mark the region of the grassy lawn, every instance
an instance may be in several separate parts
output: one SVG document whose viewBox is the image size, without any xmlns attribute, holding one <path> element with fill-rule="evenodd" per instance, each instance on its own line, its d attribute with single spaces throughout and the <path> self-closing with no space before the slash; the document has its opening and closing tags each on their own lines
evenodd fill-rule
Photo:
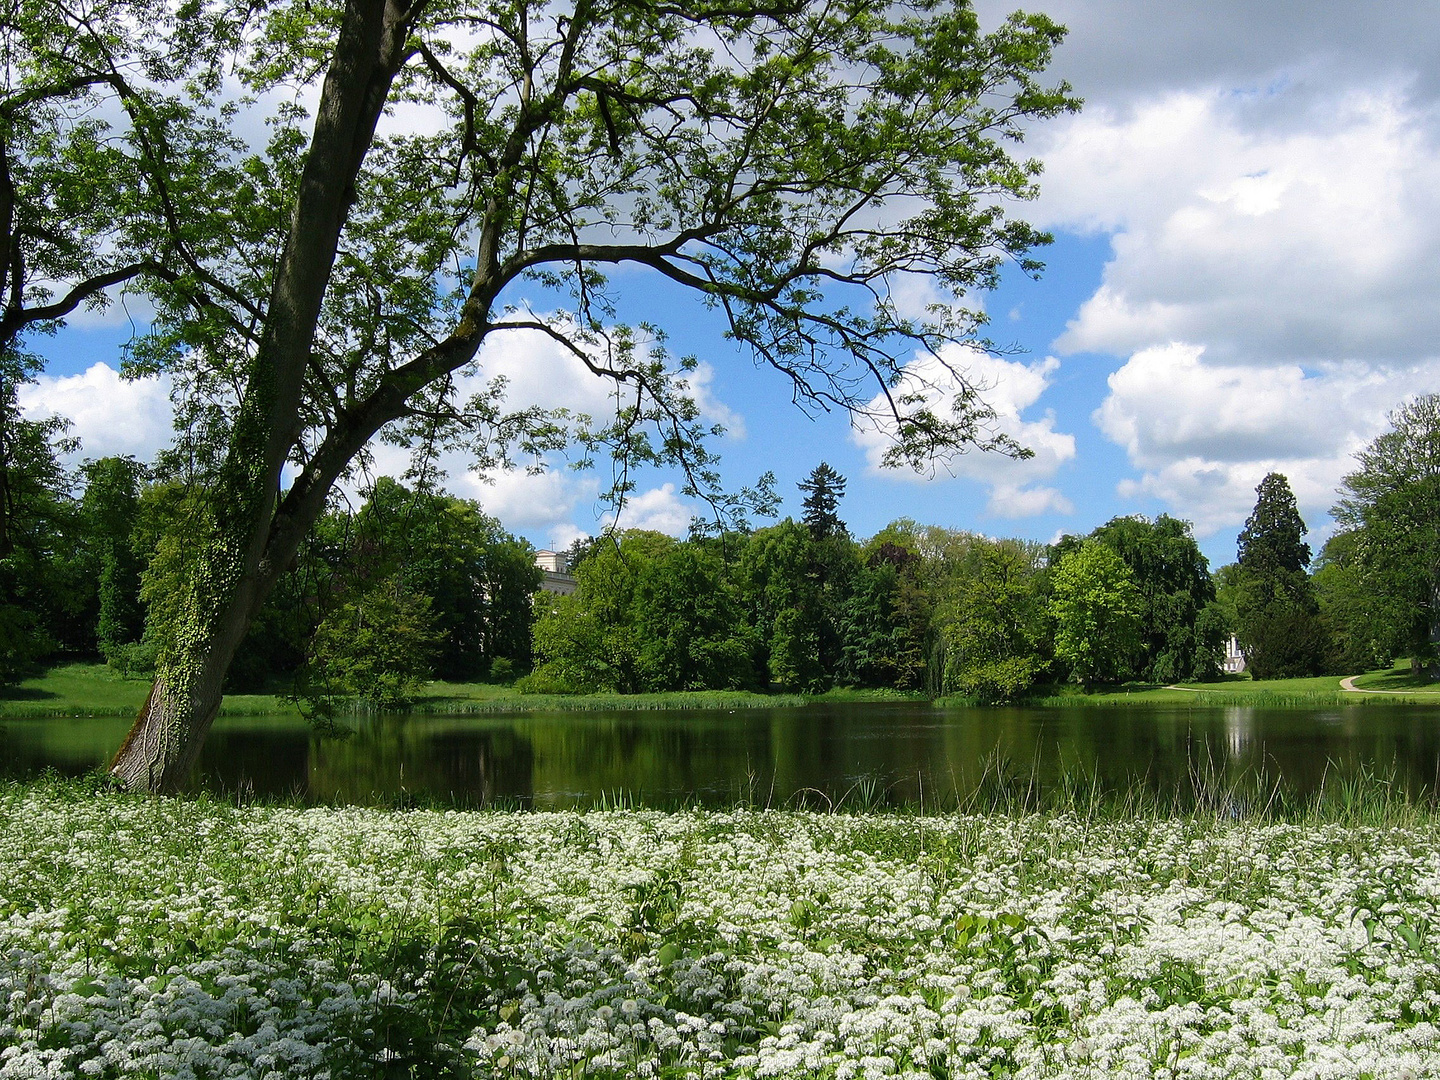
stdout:
<svg viewBox="0 0 1440 1080">
<path fill-rule="evenodd" d="M 42 675 L 27 679 L 15 686 L 0 688 L 0 716 L 25 717 L 134 716 L 143 705 L 151 685 L 149 679 L 126 678 L 99 663 L 70 663 L 56 666 Z M 268 695 L 231 695 L 226 697 L 221 711 L 226 715 L 258 715 L 295 714 L 295 707 L 278 696 Z"/>
<path fill-rule="evenodd" d="M 1183 683 L 1171 688 L 1151 684 L 1133 683 L 1088 694 L 1074 686 L 1056 687 L 1035 702 L 1048 706 L 1085 705 L 1106 705 L 1189 702 L 1197 705 L 1250 704 L 1270 707 L 1326 705 L 1433 703 L 1440 698 L 1440 685 L 1412 675 L 1407 660 L 1390 670 L 1373 672 L 1355 677 L 1357 688 L 1392 691 L 1414 691 L 1410 694 L 1365 695 L 1342 690 L 1342 675 L 1266 680 L 1253 680 L 1248 674 L 1228 675 L 1217 681 Z"/>
<path fill-rule="evenodd" d="M 1149 683 L 1134 682 L 1086 693 L 1078 686 L 1062 684 L 1044 688 L 1033 703 L 1049 707 L 1093 705 L 1181 704 L 1185 703 L 1211 705 L 1219 703 L 1312 705 L 1360 697 L 1341 693 L 1339 676 L 1268 680 L 1254 680 L 1243 674 L 1225 676 L 1213 682 L 1176 684 L 1175 688 Z"/>
<path fill-rule="evenodd" d="M 487 713 L 622 710 L 642 711 L 676 709 L 708 709 L 769 708 L 804 704 L 807 698 L 792 694 L 765 694 L 742 691 L 694 691 L 630 694 L 601 693 L 580 695 L 522 694 L 509 686 L 483 683 L 452 683 L 436 681 L 427 684 L 416 698 L 412 710 L 417 713 L 439 715 L 463 715 Z"/>
<path fill-rule="evenodd" d="M 504 712 L 764 708 L 805 704 L 806 697 L 792 694 L 765 694 L 735 691 L 704 691 L 648 694 L 524 695 L 509 686 L 483 683 L 453 683 L 436 681 L 426 684 L 416 698 L 413 712 L 435 715 L 464 715 Z M 151 681 L 120 676 L 103 664 L 71 663 L 54 667 L 42 675 L 25 680 L 16 686 L 0 689 L 0 717 L 134 716 L 144 703 Z M 295 715 L 296 707 L 277 694 L 226 695 L 220 712 L 224 715 Z M 897 692 L 841 691 L 825 695 L 824 700 L 899 700 L 907 697 Z"/>
<path fill-rule="evenodd" d="M 1365 1080 L 1440 1077 L 1440 904 L 1435 887 L 1440 841 L 1436 810 L 1377 792 L 1317 805 L 1288 821 L 1242 812 L 1171 814 L 1080 805 L 1041 813 L 914 815 L 761 811 L 441 812 L 263 806 L 115 795 L 84 784 L 0 784 L 0 1076 L 270 1076 L 298 1080 L 398 1077 L 748 1080 L 752 1078 L 1164 1078 L 1340 1077 Z"/>
<path fill-rule="evenodd" d="M 730 691 L 703 691 L 640 694 L 526 695 L 505 684 L 432 682 L 425 685 L 415 699 L 412 712 L 440 716 L 458 716 L 496 713 L 694 709 L 725 710 L 798 706 L 810 702 L 844 703 L 859 702 L 924 701 L 924 695 L 891 690 L 838 688 L 818 696 Z M 1368 673 L 1356 679 L 1358 688 L 1393 691 L 1415 691 L 1413 695 L 1366 695 L 1341 691 L 1339 676 L 1258 681 L 1241 674 L 1215 682 L 1186 684 L 1186 690 L 1137 683 L 1090 693 L 1069 685 L 1051 686 L 1030 703 L 1050 707 L 1165 704 L 1299 706 L 1369 703 L 1434 703 L 1440 699 L 1440 685 L 1412 676 L 1407 663 L 1389 671 Z M 46 673 L 0 691 L 0 717 L 133 716 L 144 703 L 150 680 L 124 678 L 102 664 L 71 663 L 57 666 Z M 226 695 L 221 715 L 296 715 L 296 707 L 278 694 Z M 940 699 L 939 706 L 967 704 L 961 699 Z"/>
<path fill-rule="evenodd" d="M 1393 691 L 1413 691 L 1440 695 L 1440 684 L 1412 670 L 1408 661 L 1404 661 L 1388 671 L 1367 673 L 1355 679 L 1355 687 L 1363 689 Z"/>
</svg>

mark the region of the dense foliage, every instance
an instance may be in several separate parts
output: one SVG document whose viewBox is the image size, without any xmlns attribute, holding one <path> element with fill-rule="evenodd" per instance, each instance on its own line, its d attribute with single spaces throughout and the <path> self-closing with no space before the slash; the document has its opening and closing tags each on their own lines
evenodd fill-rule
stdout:
<svg viewBox="0 0 1440 1080">
<path fill-rule="evenodd" d="M 1104 682 L 1119 682 L 1132 671 L 1141 646 L 1142 598 L 1129 567 L 1112 548 L 1095 540 L 1086 540 L 1060 559 L 1054 571 L 1050 611 L 1055 623 L 1055 650 L 1057 659 L 1068 665 L 1074 679 L 1088 687 Z"/>
<path fill-rule="evenodd" d="M 532 550 L 471 502 L 381 477 L 355 512 L 337 506 L 323 516 L 241 645 L 226 686 L 231 692 L 292 687 L 317 699 L 345 695 L 390 705 L 404 699 L 417 682 L 436 677 L 467 680 L 528 666 L 531 646 L 531 598 L 541 578 Z M 185 484 L 177 478 L 154 479 L 150 470 L 123 456 L 87 461 L 73 477 L 57 461 L 59 424 L 20 420 L 9 427 L 6 532 L 8 551 L 0 560 L 4 589 L 0 617 L 0 679 L 12 681 L 47 659 L 98 654 L 123 675 L 148 675 L 154 664 L 153 624 L 169 616 L 164 607 L 174 598 L 167 547 L 181 542 L 193 499 Z"/>
<path fill-rule="evenodd" d="M 807 509 L 813 522 L 784 521 L 755 531 L 675 540 L 652 533 L 621 533 L 587 547 L 578 566 L 575 596 L 546 599 L 534 629 L 538 669 L 520 685 L 538 691 L 640 691 L 772 687 L 819 693 L 834 686 L 895 688 L 998 702 L 1024 697 L 1039 681 L 1072 679 L 1087 686 L 1135 677 L 1167 681 L 1215 676 L 1226 630 L 1204 559 L 1183 521 L 1116 518 L 1083 541 L 1068 537 L 1054 548 L 899 521 L 862 543 L 853 539 L 838 516 L 838 498 Z M 816 470 L 802 487 L 808 494 L 843 491 L 843 478 Z"/>
<path fill-rule="evenodd" d="M 1408 655 L 1424 666 L 1435 666 L 1440 635 L 1440 394 L 1413 399 L 1390 415 L 1390 428 L 1357 455 L 1357 470 L 1346 477 L 1334 513 L 1345 531 L 1337 536 L 1326 560 L 1327 596 L 1348 649 L 1357 653 Z"/>
<path fill-rule="evenodd" d="M 1136 679 L 1159 684 L 1216 677 L 1227 633 L 1238 632 L 1255 674 L 1366 670 L 1403 654 L 1427 656 L 1431 578 L 1424 574 L 1424 498 L 1402 478 L 1364 503 L 1357 492 L 1379 490 L 1382 464 L 1400 453 L 1387 437 L 1363 459 L 1374 476 L 1350 478 L 1349 528 L 1329 539 L 1312 575 L 1299 514 L 1283 477 L 1268 477 L 1242 539 L 1241 560 L 1211 575 L 1185 521 L 1125 516 L 1048 546 L 898 521 L 868 539 L 855 540 L 838 512 L 845 477 L 817 468 L 801 488 L 817 501 L 810 523 L 787 520 L 749 532 L 698 529 L 685 541 L 652 532 L 615 532 L 572 545 L 575 595 L 542 594 L 533 551 L 472 502 L 380 477 L 356 509 L 334 507 L 322 517 L 239 649 L 227 690 L 285 690 L 326 708 L 345 698 L 396 706 L 427 678 L 507 680 L 521 674 L 520 689 L 545 693 L 766 689 L 818 693 L 834 687 L 884 688 L 998 703 L 1023 698 L 1038 685 L 1072 681 L 1088 687 Z M 14 680 L 45 658 L 101 654 L 119 672 L 144 675 L 155 661 L 150 628 L 173 596 L 170 554 L 192 504 L 185 482 L 124 457 L 89 461 L 72 476 L 58 462 L 62 424 L 20 421 L 9 445 L 6 592 L 1 622 L 5 678 Z M 1398 528 L 1399 504 L 1413 525 Z"/>
</svg>

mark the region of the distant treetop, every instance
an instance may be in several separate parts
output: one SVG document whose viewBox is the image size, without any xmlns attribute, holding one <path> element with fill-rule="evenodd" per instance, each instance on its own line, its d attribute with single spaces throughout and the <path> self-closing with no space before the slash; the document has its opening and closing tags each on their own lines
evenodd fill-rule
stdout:
<svg viewBox="0 0 1440 1080">
<path fill-rule="evenodd" d="M 827 463 L 822 461 L 797 487 L 805 493 L 803 521 L 816 539 L 848 534 L 847 526 L 837 515 L 838 504 L 845 494 L 846 479 Z"/>
<path fill-rule="evenodd" d="M 1278 571 L 1301 573 L 1308 567 L 1311 557 L 1310 546 L 1301 539 L 1308 530 L 1299 514 L 1295 497 L 1285 476 L 1278 473 L 1269 473 L 1256 489 L 1257 502 L 1238 538 L 1238 563 L 1247 569 L 1263 573 Z"/>
</svg>

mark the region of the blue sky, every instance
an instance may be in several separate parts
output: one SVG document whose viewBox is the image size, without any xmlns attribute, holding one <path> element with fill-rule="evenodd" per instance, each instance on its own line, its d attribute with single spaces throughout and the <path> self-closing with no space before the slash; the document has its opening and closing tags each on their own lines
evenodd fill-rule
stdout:
<svg viewBox="0 0 1440 1080">
<path fill-rule="evenodd" d="M 1046 162 L 1041 199 L 1016 211 L 1056 233 L 1038 282 L 1013 272 L 984 302 L 992 338 L 1022 351 L 975 367 L 1007 430 L 1039 452 L 1021 467 L 971 455 L 950 475 L 922 481 L 873 469 L 876 448 L 836 415 L 807 418 L 790 405 L 788 388 L 725 342 L 715 316 L 642 272 L 617 278 L 624 317 L 666 324 L 674 351 L 701 357 L 705 411 L 735 429 L 717 444 L 726 480 L 735 487 L 773 469 L 792 514 L 800 505 L 794 484 L 823 458 L 850 479 L 842 514 L 862 537 L 899 516 L 986 533 L 1049 540 L 1060 531 L 1085 532 L 1116 514 L 1167 512 L 1191 520 L 1213 566 L 1229 561 L 1257 482 L 1271 468 L 1290 475 L 1317 549 L 1330 527 L 1326 511 L 1355 451 L 1384 429 L 1386 414 L 1411 394 L 1440 390 L 1440 193 L 1440 19 L 1423 3 L 1259 5 L 1241 0 L 1155 4 L 1139 0 L 1056 0 L 1037 4 L 1072 30 L 1052 69 L 1087 100 L 1083 112 L 1031 131 L 1026 149 Z M 46 376 L 22 398 L 30 412 L 70 415 L 89 455 L 125 451 L 147 458 L 168 434 L 164 387 L 120 384 L 112 372 L 131 324 L 117 306 L 102 318 L 86 316 L 38 347 L 49 359 Z M 454 491 L 480 501 L 516 531 L 545 547 L 600 528 L 599 478 L 554 471 L 545 477 L 499 476 L 484 486 L 454 457 L 446 462 Z M 550 403 L 594 408 L 604 396 L 540 343 L 515 341 L 485 352 L 487 369 L 507 372 L 517 393 Z M 646 476 L 622 523 L 682 531 L 692 511 L 669 476 Z M 983 1 L 981 20 L 993 25 L 1008 7 Z M 399 470 L 404 463 L 382 449 L 379 468 Z"/>
</svg>

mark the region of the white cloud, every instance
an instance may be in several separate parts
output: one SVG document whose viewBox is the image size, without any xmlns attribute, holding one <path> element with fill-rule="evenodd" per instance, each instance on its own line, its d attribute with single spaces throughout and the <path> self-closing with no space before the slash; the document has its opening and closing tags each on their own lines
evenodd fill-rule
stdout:
<svg viewBox="0 0 1440 1080">
<path fill-rule="evenodd" d="M 492 470 L 485 473 L 483 478 L 472 471 L 451 472 L 446 486 L 457 495 L 478 501 L 486 511 L 512 530 L 547 532 L 572 521 L 595 498 L 596 488 L 594 480 L 560 468 L 552 468 L 542 473 L 532 474 L 522 470 Z"/>
<path fill-rule="evenodd" d="M 572 524 L 555 526 L 549 533 L 547 543 L 549 549 L 555 551 L 565 551 L 575 540 L 589 538 L 594 534 Z"/>
<path fill-rule="evenodd" d="M 716 396 L 713 386 L 715 371 L 711 363 L 700 361 L 693 372 L 688 373 L 680 382 L 685 392 L 693 398 L 702 415 L 709 421 L 723 426 L 727 437 L 743 441 L 747 434 L 744 417 L 731 409 Z"/>
<path fill-rule="evenodd" d="M 1424 366 L 1402 369 L 1353 363 L 1329 365 L 1308 372 L 1297 365 L 1268 368 L 1246 368 L 1209 363 L 1201 346 L 1177 343 L 1139 351 L 1108 378 L 1109 393 L 1093 419 L 1109 440 L 1122 446 L 1142 477 L 1119 484 L 1121 496 L 1147 494 L 1161 499 L 1192 520 L 1201 536 L 1242 521 L 1253 506 L 1255 485 L 1271 470 L 1288 476 L 1307 522 L 1318 528 L 1335 499 L 1335 490 L 1343 476 L 1354 469 L 1353 454 L 1384 429 L 1388 412 L 1409 394 L 1440 389 L 1440 371 Z"/>
<path fill-rule="evenodd" d="M 1000 516 L 1014 518 L 1036 516 L 1047 513 L 1070 514 L 1074 509 L 1073 503 L 1056 488 L 1040 486 L 1027 487 L 998 482 L 992 489 L 990 500 L 990 511 Z"/>
<path fill-rule="evenodd" d="M 1240 524 L 1253 506 L 1255 484 L 1272 469 L 1288 475 L 1307 521 L 1323 532 L 1338 482 L 1353 466 L 1352 454 L 1382 430 L 1386 414 L 1410 394 L 1440 387 L 1440 145 L 1440 114 L 1394 76 L 1320 91 L 1283 77 L 1246 92 L 1203 87 L 1134 97 L 1123 106 L 1092 108 L 1042 135 L 1047 169 L 1039 216 L 1052 227 L 1111 234 L 1112 252 L 1099 287 L 1081 306 L 1054 345 L 1061 352 L 1091 351 L 1129 358 L 1109 377 L 1109 393 L 1093 417 L 1099 431 L 1126 451 L 1139 476 L 1116 485 L 1121 496 L 1151 495 L 1194 522 L 1201 535 Z"/>
<path fill-rule="evenodd" d="M 1408 364 L 1433 354 L 1440 335 L 1440 148 L 1430 111 L 1415 107 L 1398 89 L 1346 90 L 1280 128 L 1255 115 L 1265 100 L 1213 91 L 1185 91 L 1123 111 L 1094 109 L 1050 131 L 1041 216 L 1055 226 L 1116 232 L 1102 285 L 1080 310 L 1056 344 L 1059 350 L 1127 353 L 1173 340 L 1204 342 L 1212 360 L 1246 364 L 1366 360 Z"/>
<path fill-rule="evenodd" d="M 1338 0 L 1300 5 L 1258 3 L 1248 0 L 1046 0 L 1044 12 L 1070 30 L 1048 73 L 1069 80 L 1089 103 L 1111 103 L 1197 85 L 1268 85 L 1280 71 L 1292 82 L 1313 79 L 1318 86 L 1415 74 L 1419 91 L 1431 96 L 1440 86 L 1433 58 L 1440 49 L 1440 27 L 1432 0 L 1388 0 L 1381 11 L 1368 0 Z M 983 26 L 996 26 L 1016 7 L 1012 0 L 978 0 Z"/>
<path fill-rule="evenodd" d="M 80 374 L 67 376 L 40 375 L 33 383 L 20 386 L 17 399 L 23 413 L 34 420 L 59 414 L 73 422 L 69 433 L 82 440 L 77 459 L 129 454 L 145 462 L 169 442 L 173 433 L 173 413 L 169 397 L 168 381 L 160 377 L 126 381 L 116 370 L 99 361 Z"/>
<path fill-rule="evenodd" d="M 981 390 L 981 397 L 997 414 L 994 428 L 1034 452 L 1030 459 L 1018 460 L 996 453 L 971 452 L 951 461 L 947 475 L 977 481 L 990 487 L 989 511 L 1001 517 L 1026 517 L 1048 512 L 1068 513 L 1074 507 L 1054 488 L 1036 486 L 1036 482 L 1053 477 L 1062 465 L 1076 456 L 1074 435 L 1056 431 L 1053 413 L 1033 420 L 1022 415 L 1037 402 L 1049 386 L 1061 362 L 1052 357 L 1027 363 L 996 357 L 976 349 L 950 347 L 943 364 L 935 355 L 918 356 L 905 366 L 906 375 L 897 393 L 922 392 L 938 415 L 946 415 L 959 387 L 950 366 L 962 372 L 967 381 Z M 853 440 L 866 451 L 870 472 L 915 482 L 932 482 L 939 478 L 906 471 L 881 470 L 881 461 L 894 433 L 894 423 L 859 423 L 853 433 Z M 880 409 L 884 400 L 878 397 L 871 402 L 871 409 Z"/>
<path fill-rule="evenodd" d="M 678 537 L 687 534 L 695 511 L 694 507 L 678 497 L 674 483 L 666 483 L 658 487 L 628 497 L 618 518 L 607 514 L 605 520 L 606 525 L 613 523 L 624 529 L 641 529 L 657 531 Z"/>
</svg>

